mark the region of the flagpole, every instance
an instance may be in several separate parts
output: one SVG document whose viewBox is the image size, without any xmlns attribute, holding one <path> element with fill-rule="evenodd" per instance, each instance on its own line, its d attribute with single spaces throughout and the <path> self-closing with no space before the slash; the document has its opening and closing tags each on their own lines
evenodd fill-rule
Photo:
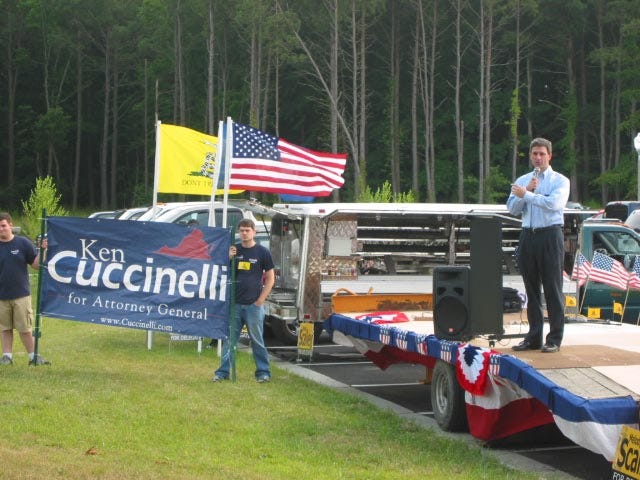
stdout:
<svg viewBox="0 0 640 480">
<path fill-rule="evenodd" d="M 213 171 L 212 188 L 209 215 L 209 226 L 215 226 L 215 209 L 214 204 L 220 173 L 220 165 L 223 160 L 224 151 L 223 136 L 223 122 L 219 120 L 218 135 L 218 141 L 216 149 L 216 154 Z"/>
<path fill-rule="evenodd" d="M 579 297 L 579 308 L 578 312 L 581 312 L 584 305 L 584 302 L 586 298 L 586 293 L 588 286 L 589 282 L 590 272 L 588 272 L 584 286 L 584 294 L 581 299 Z M 580 276 L 580 267 L 584 268 L 584 265 L 581 265 L 578 261 L 577 266 L 577 291 L 579 294 L 580 286 L 579 288 Z M 578 250 L 576 257 L 581 252 Z M 577 263 L 577 258 L 576 261 Z"/>
<path fill-rule="evenodd" d="M 574 321 L 578 322 L 577 321 L 581 311 L 580 305 L 581 305 L 580 285 L 579 284 L 580 280 L 579 279 L 579 271 L 580 267 L 578 263 L 578 255 L 580 251 L 579 249 L 574 256 L 574 265 L 577 265 L 577 277 L 575 282 L 576 290 L 576 302 L 577 306 L 576 311 L 574 314 Z"/>
<path fill-rule="evenodd" d="M 227 227 L 227 211 L 230 177 L 232 157 L 233 137 L 233 123 L 231 117 L 227 117 L 227 121 L 224 152 L 225 154 L 225 173 L 223 195 L 223 218 L 224 226 Z"/>
<path fill-rule="evenodd" d="M 634 264 L 632 269 L 633 271 L 633 276 L 634 274 L 637 278 L 638 276 L 638 271 L 636 266 L 639 260 L 637 255 L 636 258 L 634 260 Z M 640 324 L 640 314 L 639 312 L 637 319 L 636 326 L 639 326 Z M 639 140 L 640 138 L 640 133 L 639 135 Z M 639 158 L 640 160 L 640 155 Z"/>
<path fill-rule="evenodd" d="M 624 314 L 628 300 L 630 291 L 630 279 L 628 279 L 627 282 L 627 288 L 624 302 L 623 306 L 622 311 L 620 322 L 622 323 L 623 322 Z"/>
<path fill-rule="evenodd" d="M 156 142 L 155 149 L 154 170 L 153 196 L 152 201 L 152 215 L 151 220 L 155 219 L 156 213 L 158 188 L 159 184 L 160 162 L 160 157 L 161 141 L 160 137 L 161 127 L 161 121 L 156 119 Z M 152 350 L 153 338 L 153 330 L 147 330 L 147 346 L 148 350 Z"/>
<path fill-rule="evenodd" d="M 39 256 L 39 263 L 37 279 L 36 311 L 35 320 L 35 325 L 33 334 L 34 340 L 34 360 L 33 365 L 37 367 L 38 363 L 37 359 L 38 357 L 39 340 L 41 336 L 40 326 L 41 324 L 41 308 L 42 286 L 42 274 L 44 267 L 45 250 L 42 246 L 42 242 L 44 242 L 46 233 L 46 209 L 43 207 L 42 214 L 40 236 L 40 241 L 38 254 Z"/>
<path fill-rule="evenodd" d="M 221 168 L 221 164 L 224 160 L 223 125 L 223 121 L 219 121 L 218 132 L 218 141 L 216 149 L 216 154 L 213 171 L 212 186 L 208 226 L 215 226 L 215 209 L 214 205 Z M 235 300 L 233 280 L 234 273 L 232 273 L 232 278 L 230 302 L 230 314 L 229 325 L 232 326 L 231 322 L 231 318 L 233 318 L 235 307 Z M 217 353 L 218 357 L 222 357 L 222 345 L 223 339 L 221 338 L 217 343 Z M 231 265 L 232 269 L 234 265 L 232 261 Z M 233 243 L 233 236 L 232 238 L 232 245 Z"/>
<path fill-rule="evenodd" d="M 585 283 L 584 290 L 584 294 L 580 304 L 580 310 L 581 312 L 584 305 L 584 301 L 586 298 L 586 292 L 588 287 L 589 281 L 589 275 L 591 274 L 588 274 Z"/>
<path fill-rule="evenodd" d="M 155 218 L 156 213 L 157 199 L 159 185 L 160 163 L 161 139 L 161 121 L 157 120 L 156 123 L 156 142 L 155 149 L 154 172 L 153 194 L 152 205 L 152 219 Z"/>
<path fill-rule="evenodd" d="M 239 339 L 240 329 L 235 312 L 237 307 L 235 298 L 236 284 L 236 258 L 234 257 L 231 262 L 231 284 L 230 333 L 230 352 L 231 374 L 232 381 L 236 382 L 236 362 L 237 344 Z M 227 228 L 227 213 L 228 197 L 232 156 L 233 137 L 232 122 L 231 117 L 227 117 L 226 135 L 224 135 L 224 141 L 225 173 L 223 192 L 223 227 Z M 232 224 L 230 233 L 232 246 L 234 243 L 234 231 L 236 226 Z"/>
</svg>

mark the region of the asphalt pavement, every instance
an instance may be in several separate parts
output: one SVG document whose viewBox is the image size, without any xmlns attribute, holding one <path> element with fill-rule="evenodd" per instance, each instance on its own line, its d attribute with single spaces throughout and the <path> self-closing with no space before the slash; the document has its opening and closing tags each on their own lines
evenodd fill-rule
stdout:
<svg viewBox="0 0 640 480">
<path fill-rule="evenodd" d="M 557 475 L 568 479 L 583 480 L 611 479 L 611 465 L 603 456 L 582 448 L 564 437 L 554 425 L 543 427 L 490 444 L 476 439 L 467 433 L 442 432 L 434 419 L 430 399 L 430 386 L 425 383 L 426 372 L 424 366 L 403 363 L 394 365 L 383 371 L 352 348 L 334 344 L 327 334 L 323 333 L 314 346 L 312 357 L 299 355 L 296 347 L 285 346 L 267 335 L 265 339 L 270 352 L 279 367 L 321 384 L 362 397 L 381 408 L 389 410 L 419 425 L 432 429 L 441 435 L 466 441 L 483 448 L 489 449 L 502 463 L 522 470 Z"/>
</svg>

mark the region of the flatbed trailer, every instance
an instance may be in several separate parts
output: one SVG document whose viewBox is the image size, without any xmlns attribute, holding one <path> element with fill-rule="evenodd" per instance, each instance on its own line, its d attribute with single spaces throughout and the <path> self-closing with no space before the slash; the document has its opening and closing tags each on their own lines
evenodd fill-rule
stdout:
<svg viewBox="0 0 640 480">
<path fill-rule="evenodd" d="M 464 342 L 439 339 L 434 335 L 434 325 L 429 311 L 405 312 L 409 321 L 375 324 L 375 315 L 367 317 L 366 312 L 332 313 L 323 324 L 336 343 L 354 346 L 383 370 L 394 363 L 423 364 L 426 368 L 426 379 L 431 385 L 431 400 L 436 420 L 443 430 L 452 431 L 468 430 L 475 437 L 488 443 L 554 422 L 563 434 L 578 445 L 600 454 L 610 461 L 614 460 L 616 445 L 624 425 L 639 429 L 640 393 L 640 327 L 611 321 L 568 321 L 562 347 L 558 353 L 544 354 L 539 351 L 511 352 L 512 338 L 527 333 L 526 312 L 505 315 L 504 331 L 507 338 L 497 339 L 484 335 Z"/>
<path fill-rule="evenodd" d="M 301 321 L 314 321 L 316 334 L 321 333 L 323 320 L 331 313 L 331 296 L 336 289 L 345 288 L 354 291 L 372 283 L 376 293 L 431 293 L 430 277 L 434 268 L 441 266 L 462 266 L 470 264 L 472 228 L 475 219 L 492 218 L 501 224 L 498 259 L 505 276 L 517 274 L 514 255 L 520 231 L 520 221 L 510 216 L 505 205 L 465 204 L 312 203 L 308 204 L 277 204 L 270 207 L 255 206 L 254 214 L 268 216 L 271 220 L 270 245 L 275 267 L 275 286 L 265 304 L 266 321 L 277 338 L 293 346 L 297 341 L 297 327 Z M 577 235 L 578 226 L 589 212 L 567 209 L 564 230 L 569 240 Z"/>
</svg>

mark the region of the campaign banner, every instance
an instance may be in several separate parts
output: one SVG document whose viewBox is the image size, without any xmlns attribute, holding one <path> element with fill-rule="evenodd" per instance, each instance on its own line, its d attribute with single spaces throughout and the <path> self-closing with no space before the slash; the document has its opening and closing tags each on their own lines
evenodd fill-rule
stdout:
<svg viewBox="0 0 640 480">
<path fill-rule="evenodd" d="M 45 265 L 42 275 L 40 311 L 45 316 L 112 326 L 215 338 L 228 338 L 230 280 L 229 261 L 230 233 L 228 229 L 198 226 L 192 227 L 167 223 L 66 217 L 49 217 L 47 221 L 48 246 Z"/>
</svg>

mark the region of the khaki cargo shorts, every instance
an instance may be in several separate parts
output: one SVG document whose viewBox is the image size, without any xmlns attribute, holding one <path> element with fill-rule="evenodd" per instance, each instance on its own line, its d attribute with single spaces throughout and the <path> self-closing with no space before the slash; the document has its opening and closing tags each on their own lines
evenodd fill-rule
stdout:
<svg viewBox="0 0 640 480">
<path fill-rule="evenodd" d="M 14 329 L 21 333 L 32 331 L 33 317 L 33 313 L 31 296 L 27 296 L 21 298 L 10 300 L 0 300 L 0 330 L 4 331 Z"/>
</svg>

